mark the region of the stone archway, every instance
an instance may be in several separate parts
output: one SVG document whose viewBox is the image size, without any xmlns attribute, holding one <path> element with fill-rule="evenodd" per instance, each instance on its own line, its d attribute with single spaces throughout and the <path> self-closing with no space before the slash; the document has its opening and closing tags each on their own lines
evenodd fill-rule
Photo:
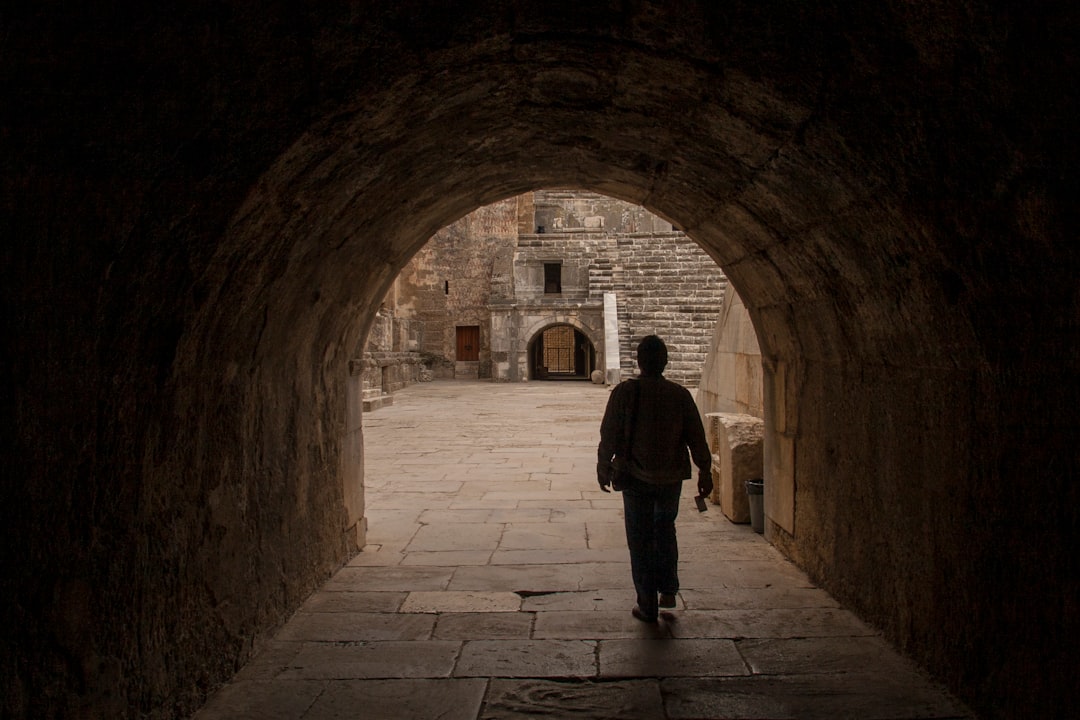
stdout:
<svg viewBox="0 0 1080 720">
<path fill-rule="evenodd" d="M 525 319 L 515 350 L 518 365 L 522 374 L 520 379 L 533 379 L 534 368 L 530 354 L 535 345 L 537 337 L 553 326 L 564 326 L 572 328 L 581 334 L 593 348 L 595 353 L 594 366 L 602 366 L 603 330 L 603 321 L 602 312 L 598 309 L 588 312 L 564 312 L 553 315 L 541 313 Z"/>
<path fill-rule="evenodd" d="M 764 357 L 772 539 L 818 580 L 980 708 L 1053 715 L 1054 701 L 1072 693 L 1075 647 L 1066 643 L 1076 620 L 1043 589 L 1071 587 L 1075 559 L 1063 542 L 1077 525 L 1076 424 L 1078 271 L 1071 180 L 1077 163 L 1074 25 L 1047 7 L 1016 17 L 987 2 L 872 6 L 853 12 L 827 4 L 682 2 L 678 13 L 645 3 L 608 10 L 528 2 L 439 5 L 375 1 L 362 14 L 334 4 L 233 10 L 155 6 L 99 17 L 93 7 L 12 14 L 6 77 L 18 114 L 4 123 L 4 229 L 4 295 L 3 405 L 11 460 L 0 503 L 9 513 L 5 586 L 4 700 L 43 715 L 119 705 L 147 715 L 193 705 L 356 547 L 362 506 L 361 422 L 344 404 L 349 362 L 394 275 L 436 229 L 481 205 L 539 187 L 582 187 L 643 205 L 682 228 L 718 262 L 747 305 Z"/>
<path fill-rule="evenodd" d="M 598 362 L 597 344 L 574 323 L 556 323 L 548 326 L 531 335 L 526 344 L 530 380 L 579 379 L 589 379 Z"/>
</svg>

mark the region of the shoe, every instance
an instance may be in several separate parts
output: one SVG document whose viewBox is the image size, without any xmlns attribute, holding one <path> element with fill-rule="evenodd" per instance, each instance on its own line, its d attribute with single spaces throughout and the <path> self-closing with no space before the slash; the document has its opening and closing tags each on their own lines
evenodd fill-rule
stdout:
<svg viewBox="0 0 1080 720">
<path fill-rule="evenodd" d="M 659 596 L 659 607 L 664 608 L 676 608 L 676 595 L 672 593 L 661 593 Z"/>
<path fill-rule="evenodd" d="M 650 616 L 645 614 L 638 606 L 634 606 L 632 610 L 632 615 L 637 619 L 643 622 L 650 623 L 657 623 L 658 620 L 657 616 Z"/>
</svg>

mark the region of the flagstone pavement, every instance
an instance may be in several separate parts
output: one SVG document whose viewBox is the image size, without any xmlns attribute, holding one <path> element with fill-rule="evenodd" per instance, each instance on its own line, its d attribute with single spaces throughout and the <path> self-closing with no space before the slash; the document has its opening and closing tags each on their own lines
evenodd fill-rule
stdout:
<svg viewBox="0 0 1080 720">
<path fill-rule="evenodd" d="M 393 404 L 364 415 L 367 546 L 315 593 L 242 670 L 194 716 L 198 720 L 441 719 L 574 718 L 665 719 L 970 718 L 970 712 L 803 574 L 749 526 L 731 524 L 714 505 L 699 514 L 685 491 L 678 521 L 681 589 L 676 607 L 652 627 L 631 617 L 633 596 L 619 494 L 603 494 L 595 483 L 595 450 L 608 388 L 583 382 L 494 383 L 438 381 L 411 386 L 395 394 Z"/>
</svg>

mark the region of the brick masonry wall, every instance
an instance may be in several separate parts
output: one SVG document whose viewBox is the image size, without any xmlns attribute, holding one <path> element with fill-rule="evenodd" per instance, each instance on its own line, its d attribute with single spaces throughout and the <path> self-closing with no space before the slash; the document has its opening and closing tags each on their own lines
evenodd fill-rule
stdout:
<svg viewBox="0 0 1080 720">
<path fill-rule="evenodd" d="M 411 321 L 416 342 L 415 350 L 435 359 L 435 370 L 444 369 L 456 358 L 456 326 L 475 325 L 480 327 L 480 377 L 490 374 L 490 314 L 488 304 L 493 288 L 508 283 L 506 266 L 518 229 L 518 199 L 512 198 L 479 209 L 437 232 L 399 276 L 394 289 L 387 297 L 396 321 Z M 369 351 L 375 350 L 369 339 Z"/>
<path fill-rule="evenodd" d="M 668 345 L 669 361 L 665 376 L 690 387 L 698 386 L 727 282 L 719 267 L 695 242 L 680 232 L 671 233 L 620 237 L 618 244 L 619 252 L 616 262 L 621 263 L 623 270 L 623 286 L 618 290 L 621 351 L 621 365 L 624 376 L 636 369 L 634 351 L 640 338 L 649 334 L 659 335 Z"/>
<path fill-rule="evenodd" d="M 692 388 L 698 385 L 727 283 L 718 265 L 692 240 L 681 232 L 613 233 L 603 229 L 581 229 L 566 232 L 520 235 L 514 266 L 516 298 L 550 303 L 554 307 L 583 302 L 601 302 L 605 292 L 615 292 L 618 300 L 621 366 L 624 378 L 637 372 L 634 351 L 641 337 L 655 333 L 664 339 L 669 348 L 669 364 L 664 376 Z M 563 293 L 559 296 L 543 294 L 543 263 L 561 260 L 563 267 Z"/>
</svg>

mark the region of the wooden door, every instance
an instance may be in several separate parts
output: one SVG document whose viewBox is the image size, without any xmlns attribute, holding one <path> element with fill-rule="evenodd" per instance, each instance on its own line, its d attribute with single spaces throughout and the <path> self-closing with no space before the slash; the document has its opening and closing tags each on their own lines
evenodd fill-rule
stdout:
<svg viewBox="0 0 1080 720">
<path fill-rule="evenodd" d="M 572 374 L 574 370 L 573 358 L 574 342 L 574 329 L 569 326 L 557 326 L 545 330 L 542 336 L 543 352 L 543 364 L 548 373 L 559 374 Z"/>
<path fill-rule="evenodd" d="M 480 330 L 479 326 L 458 326 L 456 329 L 457 333 L 456 352 L 456 360 L 461 361 L 479 361 Z"/>
</svg>

